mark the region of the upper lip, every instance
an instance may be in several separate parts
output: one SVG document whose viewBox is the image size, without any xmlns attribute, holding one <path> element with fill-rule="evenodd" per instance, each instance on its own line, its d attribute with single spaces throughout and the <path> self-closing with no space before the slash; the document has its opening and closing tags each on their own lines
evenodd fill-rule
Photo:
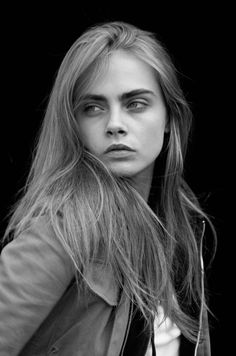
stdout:
<svg viewBox="0 0 236 356">
<path fill-rule="evenodd" d="M 135 151 L 132 148 L 126 145 L 122 144 L 114 144 L 110 145 L 106 150 L 105 153 L 107 153 L 114 150 L 120 150 Z"/>
</svg>

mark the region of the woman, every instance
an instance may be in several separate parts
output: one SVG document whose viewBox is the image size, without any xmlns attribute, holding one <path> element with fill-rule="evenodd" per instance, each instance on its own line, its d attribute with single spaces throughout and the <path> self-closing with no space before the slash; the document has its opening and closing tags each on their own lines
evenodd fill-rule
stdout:
<svg viewBox="0 0 236 356">
<path fill-rule="evenodd" d="M 15 237 L 2 249 L 0 271 L 1 290 L 0 295 L 0 355 L 109 355 L 181 355 L 187 346 L 189 355 L 210 355 L 210 349 L 203 284 L 202 243 L 206 219 L 212 226 L 183 177 L 183 165 L 191 122 L 191 112 L 178 83 L 173 64 L 165 50 L 152 34 L 125 23 L 115 22 L 94 26 L 81 35 L 66 54 L 58 72 L 46 112 L 24 194 L 14 210 L 4 237 Z"/>
</svg>

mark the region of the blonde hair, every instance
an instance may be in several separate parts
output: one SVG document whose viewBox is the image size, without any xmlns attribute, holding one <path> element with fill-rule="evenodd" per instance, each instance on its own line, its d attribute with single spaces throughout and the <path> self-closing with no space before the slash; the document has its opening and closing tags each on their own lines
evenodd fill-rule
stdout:
<svg viewBox="0 0 236 356">
<path fill-rule="evenodd" d="M 175 68 L 167 52 L 153 34 L 122 22 L 113 22 L 94 26 L 83 33 L 68 51 L 58 71 L 38 140 L 32 164 L 23 195 L 14 208 L 5 237 L 13 230 L 15 238 L 27 228 L 34 218 L 47 215 L 59 239 L 73 262 L 79 284 L 84 272 L 91 262 L 99 258 L 102 263 L 110 266 L 118 283 L 131 300 L 135 302 L 150 326 L 160 301 L 167 315 L 177 324 L 187 338 L 195 341 L 199 322 L 184 310 L 184 305 L 193 301 L 199 306 L 201 295 L 199 246 L 200 242 L 197 222 L 198 216 L 207 217 L 200 207 L 194 195 L 183 178 L 183 165 L 192 117 L 191 112 L 178 83 Z M 99 159 L 84 149 L 80 138 L 76 113 L 82 95 L 105 70 L 110 54 L 117 49 L 129 51 L 152 67 L 162 91 L 168 113 L 169 134 L 165 138 L 164 148 L 156 162 L 152 185 L 154 197 L 152 203 L 147 204 L 133 187 L 130 179 L 122 177 L 115 177 Z"/>
</svg>

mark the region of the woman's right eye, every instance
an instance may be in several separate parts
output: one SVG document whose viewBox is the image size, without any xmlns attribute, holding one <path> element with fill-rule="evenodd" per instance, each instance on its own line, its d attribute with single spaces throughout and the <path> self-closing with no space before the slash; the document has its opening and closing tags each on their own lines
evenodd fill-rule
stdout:
<svg viewBox="0 0 236 356">
<path fill-rule="evenodd" d="M 85 105 L 83 108 L 83 112 L 87 114 L 97 114 L 102 111 L 103 111 L 103 108 L 100 106 L 93 104 L 87 104 L 89 105 Z"/>
</svg>

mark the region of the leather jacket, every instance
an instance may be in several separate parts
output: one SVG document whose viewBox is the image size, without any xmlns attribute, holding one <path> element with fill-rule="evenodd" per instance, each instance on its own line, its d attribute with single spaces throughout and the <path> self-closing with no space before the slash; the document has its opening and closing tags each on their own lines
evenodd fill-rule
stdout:
<svg viewBox="0 0 236 356">
<path fill-rule="evenodd" d="M 0 261 L 0 356 L 35 356 L 57 355 L 64 356 L 106 356 L 117 356 L 122 355 L 131 323 L 131 310 L 132 306 L 125 294 L 121 294 L 110 270 L 97 263 L 92 265 L 84 274 L 87 284 L 86 288 L 77 286 L 74 277 L 74 270 L 70 259 L 45 218 L 41 217 L 27 230 L 3 248 Z M 205 341 L 198 346 L 193 355 L 202 356 L 210 356 L 210 345 L 206 312 L 202 316 Z"/>
</svg>

